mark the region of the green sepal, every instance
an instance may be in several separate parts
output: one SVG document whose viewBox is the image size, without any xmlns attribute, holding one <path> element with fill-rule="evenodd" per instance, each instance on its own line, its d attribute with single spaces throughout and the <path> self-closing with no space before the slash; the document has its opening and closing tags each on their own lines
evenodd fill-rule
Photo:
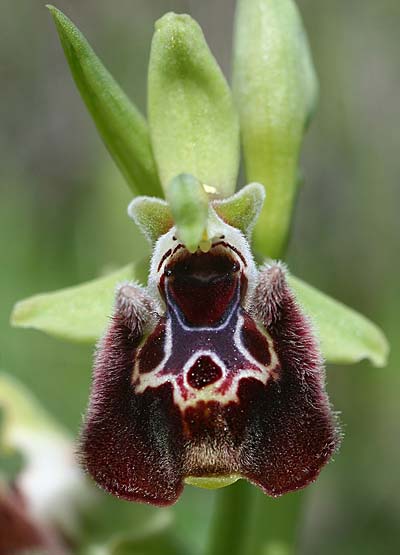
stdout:
<svg viewBox="0 0 400 555">
<path fill-rule="evenodd" d="M 246 237 L 250 239 L 254 227 L 261 211 L 265 198 L 265 191 L 262 185 L 258 183 L 251 183 L 242 188 L 239 192 L 232 196 L 225 199 L 213 202 L 213 207 L 217 214 L 228 224 L 241 230 Z"/>
<path fill-rule="evenodd" d="M 298 167 L 300 150 L 304 133 L 316 105 L 318 86 L 308 45 L 307 39 L 297 7 L 292 0 L 238 0 L 235 29 L 234 54 L 233 90 L 239 113 L 247 180 L 263 183 L 267 190 L 267 199 L 253 233 L 254 249 L 260 253 L 275 259 L 282 257 L 287 242 L 298 185 Z"/>
<path fill-rule="evenodd" d="M 381 330 L 373 323 L 361 314 L 339 302 L 299 279 L 290 274 L 289 282 L 295 293 L 298 300 L 315 325 L 315 330 L 320 340 L 323 355 L 328 363 L 345 364 L 356 363 L 367 358 L 374 366 L 381 367 L 386 365 L 389 352 L 389 346 L 386 338 Z"/>
<path fill-rule="evenodd" d="M 143 116 L 128 98 L 96 55 L 83 35 L 71 21 L 58 9 L 50 5 L 48 7 L 54 19 L 59 36 L 75 82 L 80 93 L 108 150 L 135 194 L 141 193 L 163 196 L 151 148 L 148 126 Z"/>
<path fill-rule="evenodd" d="M 134 221 L 141 231 L 146 237 L 150 243 L 154 244 L 160 236 L 168 232 L 170 228 L 174 225 L 171 210 L 167 202 L 159 198 L 143 196 L 141 197 L 136 197 L 130 204 L 128 208 L 128 214 Z"/>
<path fill-rule="evenodd" d="M 201 182 L 209 187 L 208 192 L 218 196 L 227 196 L 234 193 L 239 165 L 239 128 L 238 119 L 229 87 L 215 59 L 209 49 L 199 26 L 190 16 L 169 13 L 157 21 L 152 43 L 149 67 L 148 96 L 148 105 L 152 144 L 162 184 L 165 190 L 173 178 L 179 174 L 186 173 L 196 176 Z"/>
<path fill-rule="evenodd" d="M 147 261 L 141 263 L 127 266 L 111 274 L 83 284 L 58 291 L 35 296 L 20 302 L 15 306 L 11 320 L 13 326 L 37 329 L 54 336 L 77 342 L 95 342 L 101 337 L 112 313 L 115 289 L 118 283 L 128 280 L 146 282 L 148 265 Z M 290 274 L 289 282 L 305 311 L 311 318 L 320 341 L 324 358 L 330 363 L 343 364 L 356 363 L 367 358 L 376 366 L 385 366 L 389 351 L 387 340 L 381 330 L 368 319 L 354 310 L 335 300 Z"/>
<path fill-rule="evenodd" d="M 166 195 L 177 230 L 178 237 L 190 252 L 195 252 L 205 237 L 207 225 L 209 205 L 209 201 L 208 196 L 199 180 L 189 174 L 181 174 L 174 178 L 169 184 L 167 188 Z"/>
<path fill-rule="evenodd" d="M 69 341 L 94 343 L 101 337 L 108 323 L 112 312 L 115 290 L 117 284 L 127 280 L 139 281 L 143 283 L 147 282 L 148 261 L 127 266 L 106 276 L 75 286 L 48 293 L 40 294 L 21 301 L 15 305 L 11 318 L 11 324 L 17 327 L 32 328 Z"/>
</svg>

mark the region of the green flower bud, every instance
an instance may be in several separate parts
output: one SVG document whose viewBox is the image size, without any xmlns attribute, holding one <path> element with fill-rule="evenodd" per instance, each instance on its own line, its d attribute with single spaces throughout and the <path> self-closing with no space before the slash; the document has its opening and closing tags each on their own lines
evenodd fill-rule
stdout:
<svg viewBox="0 0 400 555">
<path fill-rule="evenodd" d="M 234 47 L 234 72 L 233 89 L 239 111 L 247 180 L 263 183 L 267 190 L 267 198 L 254 231 L 254 246 L 257 251 L 272 258 L 280 258 L 286 246 L 298 181 L 298 160 L 304 132 L 316 102 L 317 92 L 317 83 L 307 41 L 298 11 L 292 0 L 238 0 Z"/>
</svg>

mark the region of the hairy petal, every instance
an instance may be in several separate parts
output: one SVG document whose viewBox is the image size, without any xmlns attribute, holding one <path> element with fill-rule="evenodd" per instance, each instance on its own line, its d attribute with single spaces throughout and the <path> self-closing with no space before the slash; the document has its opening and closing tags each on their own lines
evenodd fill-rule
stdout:
<svg viewBox="0 0 400 555">
<path fill-rule="evenodd" d="M 274 341 L 274 345 L 280 364 L 277 378 L 264 388 L 255 382 L 242 383 L 240 398 L 247 415 L 249 428 L 248 437 L 243 449 L 242 470 L 243 475 L 258 485 L 267 493 L 275 496 L 303 487 L 314 480 L 339 444 L 339 434 L 335 417 L 331 410 L 324 384 L 324 370 L 317 342 L 314 338 L 310 324 L 299 308 L 286 282 L 285 271 L 282 265 L 276 263 L 264 268 L 260 273 L 259 283 L 254 294 L 253 312 L 256 318 L 261 320 Z"/>
<path fill-rule="evenodd" d="M 112 322 L 99 347 L 95 363 L 93 384 L 89 408 L 81 439 L 82 463 L 99 485 L 111 493 L 128 500 L 148 502 L 157 505 L 167 505 L 176 501 L 182 489 L 182 473 L 180 459 L 180 420 L 173 406 L 169 384 L 154 390 L 149 390 L 140 395 L 136 395 L 131 382 L 136 350 L 147 328 L 154 323 L 155 312 L 153 304 L 141 288 L 131 285 L 123 285 L 119 292 Z"/>
</svg>

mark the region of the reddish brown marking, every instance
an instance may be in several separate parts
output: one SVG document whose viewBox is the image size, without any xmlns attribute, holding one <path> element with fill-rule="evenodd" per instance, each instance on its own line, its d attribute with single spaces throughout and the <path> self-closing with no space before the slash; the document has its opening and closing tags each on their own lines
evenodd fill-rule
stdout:
<svg viewBox="0 0 400 555">
<path fill-rule="evenodd" d="M 158 266 L 157 271 L 159 271 L 163 263 L 166 259 L 167 258 L 171 255 L 172 251 L 171 249 L 170 249 L 166 251 L 166 252 L 163 256 Z"/>
<path fill-rule="evenodd" d="M 219 380 L 222 376 L 222 369 L 213 361 L 211 357 L 203 355 L 198 358 L 190 369 L 187 378 L 190 386 L 196 389 L 201 389 Z"/>
<path fill-rule="evenodd" d="M 178 244 L 174 249 L 172 253 L 173 256 L 178 250 L 179 250 L 185 247 L 184 246 L 183 244 Z"/>
<path fill-rule="evenodd" d="M 247 267 L 247 263 L 244 257 L 240 251 L 235 247 L 228 243 L 224 241 L 220 241 L 218 242 L 213 244 L 212 247 L 213 248 L 221 245 L 225 247 L 230 249 L 238 255 L 242 261 L 244 266 Z"/>
<path fill-rule="evenodd" d="M 261 333 L 251 318 L 247 317 L 245 318 L 241 332 L 241 338 L 244 346 L 254 359 L 261 364 L 268 366 L 271 361 L 271 357 L 267 340 L 265 336 Z"/>
<path fill-rule="evenodd" d="M 145 373 L 150 372 L 156 368 L 163 360 L 165 353 L 165 322 L 162 320 L 150 336 L 148 337 L 140 351 L 138 359 L 139 361 L 139 373 Z"/>
</svg>

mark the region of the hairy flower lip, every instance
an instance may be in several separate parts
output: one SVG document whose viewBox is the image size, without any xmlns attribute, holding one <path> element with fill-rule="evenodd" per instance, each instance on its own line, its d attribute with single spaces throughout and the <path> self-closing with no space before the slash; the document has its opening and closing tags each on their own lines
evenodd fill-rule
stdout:
<svg viewBox="0 0 400 555">
<path fill-rule="evenodd" d="M 130 282 L 118 293 L 112 322 L 100 346 L 95 364 L 91 401 L 82 437 L 82 451 L 85 466 L 98 483 L 110 492 L 127 499 L 161 505 L 173 504 L 181 493 L 186 477 L 212 483 L 229 475 L 238 475 L 260 487 L 268 495 L 275 496 L 304 487 L 313 480 L 330 457 L 338 441 L 335 423 L 325 389 L 322 359 L 309 322 L 298 305 L 287 283 L 286 267 L 279 263 L 271 263 L 257 270 L 248 242 L 243 234 L 210 211 L 212 220 L 206 231 L 214 240 L 206 251 L 200 247 L 193 253 L 179 242 L 177 228 L 172 228 L 158 239 L 154 247 L 147 289 Z"/>
<path fill-rule="evenodd" d="M 238 299 L 230 304 L 230 297 L 224 300 L 229 317 L 217 321 L 211 313 L 206 326 L 194 318 L 184 322 L 176 311 L 178 301 L 190 302 L 192 290 L 176 289 L 176 299 L 166 298 L 166 310 L 150 328 L 145 328 L 157 300 L 135 284 L 126 284 L 130 294 L 124 299 L 117 298 L 113 320 L 97 354 L 91 402 L 82 436 L 81 448 L 85 467 L 102 487 L 121 498 L 163 506 L 173 504 L 181 494 L 185 482 L 213 487 L 231 475 L 237 475 L 260 487 L 266 494 L 275 497 L 304 487 L 316 479 L 322 467 L 327 463 L 340 440 L 336 421 L 325 390 L 322 360 L 309 322 L 300 309 L 286 282 L 286 270 L 282 264 L 274 263 L 261 268 L 247 312 Z M 201 292 L 190 316 L 196 316 L 196 309 L 207 311 L 216 298 L 210 288 L 207 293 Z M 215 252 L 234 257 L 230 250 L 218 244 Z M 238 291 L 240 280 L 233 286 L 229 276 L 226 284 Z M 222 370 L 221 378 L 215 371 L 217 365 Z M 198 253 L 199 260 L 211 256 Z M 158 256 L 162 257 L 164 249 L 159 249 Z"/>
</svg>

